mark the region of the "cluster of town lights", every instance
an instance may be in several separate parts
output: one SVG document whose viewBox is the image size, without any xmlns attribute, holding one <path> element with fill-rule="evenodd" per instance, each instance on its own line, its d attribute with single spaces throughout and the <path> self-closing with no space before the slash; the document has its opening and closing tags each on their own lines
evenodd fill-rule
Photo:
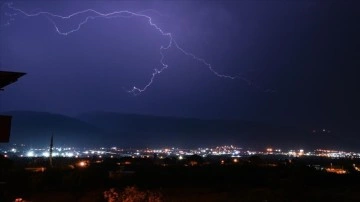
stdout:
<svg viewBox="0 0 360 202">
<path fill-rule="evenodd" d="M 279 155 L 295 157 L 306 156 L 313 156 L 333 158 L 360 158 L 360 153 L 340 151 L 322 149 L 318 149 L 313 151 L 306 151 L 303 149 L 293 150 L 293 149 L 285 151 L 277 148 L 266 148 L 265 151 L 259 151 L 239 148 L 231 145 L 229 146 L 221 146 L 210 148 L 186 149 L 173 148 L 153 149 L 120 149 L 116 147 L 112 147 L 108 148 L 102 147 L 98 149 L 84 149 L 70 148 L 54 147 L 52 154 L 53 157 L 81 157 L 79 158 L 87 157 L 87 158 L 96 156 L 97 157 L 122 157 L 126 156 L 131 157 L 151 158 L 155 153 L 158 158 L 164 158 L 168 156 L 177 156 L 177 158 L 181 159 L 185 156 L 194 155 L 198 155 L 203 157 L 210 156 L 224 156 L 239 157 L 255 155 Z M 50 157 L 49 148 L 27 149 L 22 145 L 19 147 L 14 147 L 7 149 L 0 149 L 0 153 L 3 153 L 7 157 L 17 156 L 18 157 Z"/>
</svg>

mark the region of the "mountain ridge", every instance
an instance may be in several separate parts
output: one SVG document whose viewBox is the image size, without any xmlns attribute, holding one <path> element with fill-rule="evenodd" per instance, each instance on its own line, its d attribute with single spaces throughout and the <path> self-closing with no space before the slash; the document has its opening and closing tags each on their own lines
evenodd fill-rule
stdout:
<svg viewBox="0 0 360 202">
<path fill-rule="evenodd" d="M 295 127 L 281 126 L 258 122 L 251 121 L 207 119 L 160 116 L 151 115 L 129 114 L 114 112 L 89 112 L 73 117 L 53 113 L 33 111 L 9 111 L 2 114 L 13 115 L 13 128 L 10 140 L 12 142 L 33 144 L 34 145 L 48 145 L 50 137 L 53 133 L 55 137 L 55 141 L 58 145 L 77 146 L 112 146 L 135 147 L 158 147 L 167 146 L 188 147 L 192 148 L 197 147 L 214 146 L 226 144 L 230 144 L 254 148 L 264 148 L 268 146 L 287 148 L 317 148 L 322 147 L 343 148 L 347 143 L 339 146 L 341 140 L 337 137 L 329 135 L 315 135 L 305 130 L 302 130 Z"/>
</svg>

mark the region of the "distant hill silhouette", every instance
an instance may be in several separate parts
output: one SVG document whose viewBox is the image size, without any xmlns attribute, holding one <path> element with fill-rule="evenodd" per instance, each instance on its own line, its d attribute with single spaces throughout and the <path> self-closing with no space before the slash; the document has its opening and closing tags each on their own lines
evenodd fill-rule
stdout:
<svg viewBox="0 0 360 202">
<path fill-rule="evenodd" d="M 56 145 L 81 146 L 110 146 L 133 147 L 157 147 L 166 146 L 189 147 L 199 147 L 229 144 L 254 148 L 264 148 L 268 146 L 287 148 L 302 148 L 306 149 L 323 148 L 335 148 L 358 149 L 357 143 L 350 139 L 340 136 L 341 133 L 332 132 L 331 134 L 313 134 L 310 129 L 299 130 L 293 127 L 275 126 L 270 124 L 255 122 L 235 120 L 210 120 L 186 118 L 167 117 L 146 115 L 127 114 L 110 112 L 95 112 L 85 113 L 75 117 L 71 117 L 58 114 L 53 114 L 44 112 L 24 111 L 5 112 L 5 114 L 13 115 L 13 126 L 10 141 L 14 143 L 24 143 L 34 145 L 48 145 L 51 134 L 54 133 Z"/>
<path fill-rule="evenodd" d="M 332 124 L 334 131 L 328 134 L 324 134 L 312 133 L 311 126 L 302 126 L 292 127 L 256 122 L 237 120 L 211 120 L 144 115 L 128 114 L 109 112 L 92 112 L 82 114 L 78 116 L 79 119 L 104 130 L 111 138 L 120 145 L 133 146 L 162 146 L 166 145 L 171 146 L 197 147 L 204 146 L 210 146 L 228 144 L 232 144 L 254 148 L 264 148 L 269 146 L 285 148 L 310 149 L 321 148 L 344 149 L 350 149 L 356 151 L 360 151 L 360 147 L 352 137 L 353 133 L 346 130 L 349 124 L 338 125 Z"/>
<path fill-rule="evenodd" d="M 3 114 L 13 115 L 12 130 L 9 142 L 30 144 L 34 146 L 41 146 L 49 144 L 51 135 L 54 134 L 54 141 L 56 146 L 67 145 L 71 146 L 76 145 L 93 145 L 99 141 L 103 132 L 92 125 L 74 118 L 62 115 L 43 112 L 25 111 L 11 111 L 3 113 Z"/>
<path fill-rule="evenodd" d="M 108 112 L 92 112 L 79 115 L 79 119 L 102 129 L 123 144 L 129 146 L 135 145 L 144 146 L 157 146 L 170 145 L 189 147 L 208 146 L 228 144 L 245 145 L 264 148 L 263 147 L 269 145 L 280 145 L 286 143 L 287 135 L 291 133 L 296 133 L 293 128 L 277 127 L 267 124 L 254 122 L 234 120 L 209 120 L 186 118 L 164 117 L 159 116 L 143 115 L 127 114 Z M 291 144 L 296 144 L 296 142 L 291 142 Z"/>
</svg>

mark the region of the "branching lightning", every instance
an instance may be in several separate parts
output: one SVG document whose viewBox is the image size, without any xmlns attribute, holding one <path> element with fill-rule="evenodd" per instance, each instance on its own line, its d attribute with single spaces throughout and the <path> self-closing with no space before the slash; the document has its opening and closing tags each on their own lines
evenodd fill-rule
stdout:
<svg viewBox="0 0 360 202">
<path fill-rule="evenodd" d="M 108 13 L 104 13 L 97 11 L 93 9 L 87 9 L 73 13 L 69 15 L 65 16 L 55 14 L 50 12 L 42 11 L 37 12 L 33 13 L 28 13 L 18 8 L 13 7 L 12 3 L 6 3 L 7 7 L 14 13 L 5 13 L 5 15 L 9 16 L 12 22 L 17 14 L 21 14 L 27 17 L 45 16 L 51 22 L 55 29 L 57 33 L 61 35 L 66 36 L 73 33 L 78 31 L 87 23 L 91 20 L 98 18 L 112 19 L 115 18 L 128 18 L 135 17 L 142 18 L 147 20 L 148 24 L 159 32 L 163 36 L 168 38 L 168 44 L 160 46 L 160 68 L 155 68 L 147 84 L 141 88 L 134 86 L 126 92 L 137 95 L 147 90 L 152 84 L 157 76 L 163 72 L 168 66 L 164 61 L 165 57 L 164 52 L 169 49 L 173 47 L 180 51 L 185 55 L 192 58 L 205 66 L 216 76 L 221 78 L 232 79 L 240 79 L 244 80 L 249 83 L 249 81 L 242 77 L 225 75 L 215 71 L 211 64 L 204 59 L 199 57 L 194 54 L 183 49 L 175 40 L 171 32 L 166 32 L 154 23 L 152 19 L 149 15 L 143 14 L 148 10 L 137 12 L 133 12 L 126 10 L 116 11 Z M 55 22 L 54 19 L 68 20 L 72 18 L 82 14 L 88 14 L 83 21 L 82 21 L 73 29 L 66 31 L 61 30 Z M 10 25 L 10 21 L 7 21 L 5 25 Z"/>
</svg>

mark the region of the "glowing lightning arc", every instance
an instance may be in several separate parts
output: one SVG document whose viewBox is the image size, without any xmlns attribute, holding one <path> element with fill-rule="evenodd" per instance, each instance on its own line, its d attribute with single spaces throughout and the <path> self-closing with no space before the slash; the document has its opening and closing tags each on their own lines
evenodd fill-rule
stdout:
<svg viewBox="0 0 360 202">
<path fill-rule="evenodd" d="M 8 8 L 18 13 L 6 14 L 11 17 L 19 13 L 20 13 L 28 17 L 33 17 L 37 16 L 44 15 L 48 18 L 53 25 L 57 33 L 61 35 L 66 36 L 80 30 L 82 26 L 90 20 L 98 18 L 102 18 L 109 19 L 123 17 L 121 18 L 132 17 L 139 17 L 147 19 L 149 25 L 156 29 L 161 35 L 169 38 L 169 43 L 165 46 L 162 45 L 160 48 L 160 52 L 161 58 L 160 57 L 161 68 L 157 69 L 155 68 L 149 81 L 143 88 L 139 88 L 135 86 L 130 90 L 127 90 L 127 92 L 132 94 L 137 95 L 145 91 L 153 82 L 156 76 L 163 72 L 168 66 L 164 61 L 165 56 L 163 52 L 174 46 L 185 55 L 190 57 L 208 67 L 209 70 L 215 75 L 222 78 L 232 79 L 241 78 L 241 77 L 232 76 L 221 74 L 214 70 L 211 64 L 205 61 L 205 59 L 198 57 L 191 53 L 186 51 L 180 47 L 173 37 L 171 33 L 165 32 L 153 22 L 151 17 L 142 13 L 145 11 L 139 12 L 133 12 L 126 10 L 116 11 L 108 13 L 102 13 L 92 9 L 87 9 L 79 11 L 67 16 L 63 16 L 43 11 L 31 14 L 28 13 L 20 9 L 13 7 L 11 3 L 7 3 Z M 65 20 L 84 13 L 92 13 L 92 15 L 89 14 L 84 20 L 80 22 L 76 28 L 65 32 L 60 30 L 55 21 L 51 18 L 56 18 Z"/>
</svg>

